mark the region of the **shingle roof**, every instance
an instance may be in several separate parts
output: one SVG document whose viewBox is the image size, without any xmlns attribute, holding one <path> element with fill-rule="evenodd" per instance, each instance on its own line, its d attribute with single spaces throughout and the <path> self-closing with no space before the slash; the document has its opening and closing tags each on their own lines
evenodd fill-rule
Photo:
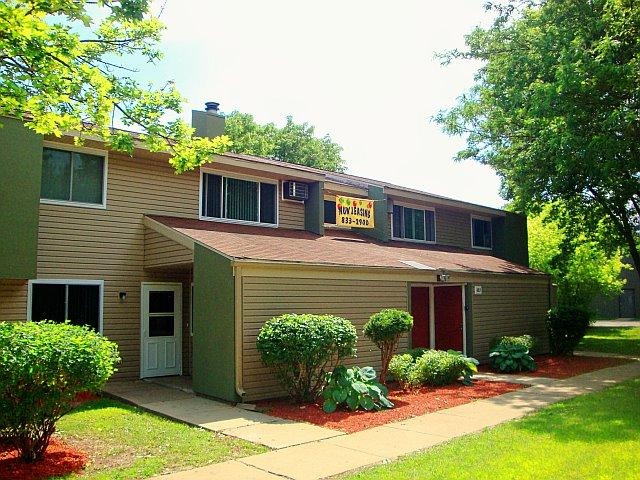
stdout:
<svg viewBox="0 0 640 480">
<path fill-rule="evenodd" d="M 451 247 L 398 242 L 382 243 L 348 230 L 326 229 L 324 237 L 305 231 L 280 228 L 269 228 L 154 215 L 149 218 L 186 236 L 201 244 L 232 258 L 274 262 L 409 269 L 420 268 L 410 264 L 420 264 L 428 269 L 442 269 L 451 271 L 496 273 L 539 274 L 535 270 L 483 253 Z"/>
</svg>

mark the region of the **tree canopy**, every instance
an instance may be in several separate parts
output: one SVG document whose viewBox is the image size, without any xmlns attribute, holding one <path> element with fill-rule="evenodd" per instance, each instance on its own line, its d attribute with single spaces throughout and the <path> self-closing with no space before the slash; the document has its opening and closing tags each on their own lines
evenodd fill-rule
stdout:
<svg viewBox="0 0 640 480">
<path fill-rule="evenodd" d="M 589 233 L 605 228 L 608 234 L 602 237 L 614 246 L 626 246 L 640 273 L 640 257 L 637 246 L 640 215 L 640 4 L 627 0 L 510 0 L 499 5 L 488 4 L 496 13 L 495 20 L 489 28 L 478 27 L 465 37 L 466 49 L 443 54 L 444 63 L 457 59 L 472 59 L 484 62 L 476 74 L 473 87 L 461 96 L 454 107 L 437 115 L 436 119 L 449 134 L 466 135 L 467 147 L 458 153 L 457 159 L 473 159 L 493 167 L 502 178 L 502 195 L 512 202 L 516 209 L 536 213 L 547 202 L 561 201 L 569 215 L 551 214 L 575 228 Z"/>
<path fill-rule="evenodd" d="M 225 134 L 229 136 L 232 142 L 231 150 L 237 153 L 251 154 L 331 171 L 341 172 L 345 171 L 345 163 L 340 154 L 342 147 L 332 141 L 329 135 L 319 138 L 314 135 L 315 128 L 307 123 L 297 124 L 288 115 L 286 124 L 281 129 L 273 123 L 268 123 L 263 125 L 256 123 L 252 115 L 235 111 L 226 116 Z"/>
<path fill-rule="evenodd" d="M 0 0 L 0 115 L 16 117 L 25 120 L 25 125 L 41 134 L 61 135 L 66 132 L 77 132 L 78 142 L 90 135 L 99 137 L 116 150 L 132 152 L 135 141 L 139 141 L 152 151 L 169 150 L 173 155 L 170 161 L 178 172 L 191 169 L 211 160 L 212 153 L 222 153 L 228 146 L 228 137 L 212 139 L 193 137 L 193 129 L 181 119 L 164 121 L 165 114 L 180 114 L 183 100 L 171 81 L 159 88 L 142 85 L 132 77 L 135 72 L 125 66 L 128 60 L 154 63 L 162 57 L 157 47 L 163 27 L 159 20 L 150 14 L 148 0 L 51 0 Z M 127 129 L 136 129 L 140 134 L 113 129 L 114 117 Z"/>
<path fill-rule="evenodd" d="M 602 232 L 590 237 L 582 233 L 575 235 L 569 233 L 550 217 L 552 206 L 547 204 L 539 214 L 528 218 L 528 239 L 530 266 L 551 275 L 553 281 L 558 287 L 558 304 L 564 305 L 588 307 L 598 294 L 609 296 L 620 294 L 624 282 L 619 276 L 624 265 L 619 251 L 609 252 L 597 241 Z M 556 210 L 563 211 L 562 206 L 556 204 Z"/>
</svg>

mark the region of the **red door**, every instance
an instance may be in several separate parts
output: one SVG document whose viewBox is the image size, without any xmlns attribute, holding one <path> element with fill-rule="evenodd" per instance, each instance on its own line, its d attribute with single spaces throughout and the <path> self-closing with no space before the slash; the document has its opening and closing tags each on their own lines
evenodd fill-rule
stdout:
<svg viewBox="0 0 640 480">
<path fill-rule="evenodd" d="M 441 350 L 446 350 L 451 349 L 461 351 L 463 350 L 463 338 L 462 287 L 458 286 L 443 286 L 434 288 L 435 332 L 435 348 Z"/>
<path fill-rule="evenodd" d="M 429 330 L 429 287 L 411 287 L 411 312 L 414 322 L 412 332 L 412 348 L 422 347 L 429 348 L 430 339 Z"/>
</svg>

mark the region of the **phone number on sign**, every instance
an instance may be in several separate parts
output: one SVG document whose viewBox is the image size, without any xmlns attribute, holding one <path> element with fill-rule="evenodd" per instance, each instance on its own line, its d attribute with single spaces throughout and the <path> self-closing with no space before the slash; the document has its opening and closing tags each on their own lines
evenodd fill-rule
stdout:
<svg viewBox="0 0 640 480">
<path fill-rule="evenodd" d="M 341 224 L 345 225 L 364 226 L 369 226 L 369 220 L 367 219 L 359 219 L 361 218 L 354 219 L 350 217 L 341 217 Z"/>
</svg>

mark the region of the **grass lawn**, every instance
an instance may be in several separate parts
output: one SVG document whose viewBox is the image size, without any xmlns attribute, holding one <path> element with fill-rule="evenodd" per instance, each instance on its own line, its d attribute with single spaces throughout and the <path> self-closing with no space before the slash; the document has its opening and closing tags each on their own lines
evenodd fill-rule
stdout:
<svg viewBox="0 0 640 480">
<path fill-rule="evenodd" d="M 66 442 L 87 453 L 90 460 L 82 475 L 69 475 L 63 478 L 102 479 L 137 479 L 209 464 L 268 451 L 265 447 L 165 419 L 113 400 L 101 399 L 89 402 L 59 420 L 57 429 L 60 437 Z"/>
<path fill-rule="evenodd" d="M 394 480 L 404 479 L 509 480 L 517 478 L 542 480 L 571 479 L 637 479 L 640 462 L 640 378 L 617 385 L 601 392 L 582 396 L 550 406 L 534 414 L 480 433 L 463 437 L 420 454 L 413 455 L 399 461 L 341 478 L 353 480 L 359 479 Z"/>
<path fill-rule="evenodd" d="M 578 350 L 622 354 L 627 355 L 640 355 L 640 327 L 590 327 L 586 335 L 576 349 Z"/>
</svg>

